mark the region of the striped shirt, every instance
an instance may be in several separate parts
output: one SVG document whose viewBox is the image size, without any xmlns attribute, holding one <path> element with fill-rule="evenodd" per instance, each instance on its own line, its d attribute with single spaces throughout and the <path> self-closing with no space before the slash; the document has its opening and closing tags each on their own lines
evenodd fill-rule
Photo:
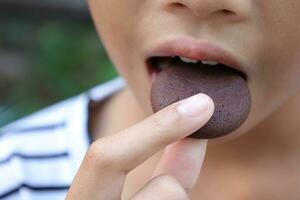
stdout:
<svg viewBox="0 0 300 200">
<path fill-rule="evenodd" d="M 10 124 L 0 129 L 0 199 L 11 200 L 57 200 L 64 199 L 68 189 L 73 179 L 88 148 L 90 141 L 88 130 L 88 106 L 91 101 L 95 101 L 100 102 L 125 86 L 125 81 L 121 78 L 117 78 L 100 85 L 86 92 L 56 104 Z"/>
</svg>

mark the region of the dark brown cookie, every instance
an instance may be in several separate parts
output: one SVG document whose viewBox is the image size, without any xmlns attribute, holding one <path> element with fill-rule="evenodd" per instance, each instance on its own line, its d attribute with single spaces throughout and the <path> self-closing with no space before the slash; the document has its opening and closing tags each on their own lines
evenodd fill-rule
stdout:
<svg viewBox="0 0 300 200">
<path fill-rule="evenodd" d="M 213 99 L 215 106 L 214 114 L 207 124 L 190 136 L 194 138 L 204 139 L 215 138 L 227 135 L 238 128 L 247 118 L 249 114 L 251 105 L 251 96 L 246 81 L 239 72 L 223 65 L 211 66 L 200 64 L 195 65 L 182 63 L 180 64 L 174 64 L 165 69 L 157 75 L 155 82 L 153 84 L 151 92 L 151 99 L 153 111 L 156 112 L 171 104 L 186 98 L 199 93 L 204 93 L 208 95 Z"/>
</svg>

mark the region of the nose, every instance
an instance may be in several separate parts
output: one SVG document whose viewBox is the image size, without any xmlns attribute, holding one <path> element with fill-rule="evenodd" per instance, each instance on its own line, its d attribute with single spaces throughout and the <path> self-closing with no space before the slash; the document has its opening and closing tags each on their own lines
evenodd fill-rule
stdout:
<svg viewBox="0 0 300 200">
<path fill-rule="evenodd" d="M 224 20 L 228 20 L 236 22 L 246 19 L 249 15 L 250 11 L 250 0 L 163 0 L 164 8 L 170 11 L 175 12 L 180 10 L 188 11 L 185 13 L 191 14 L 200 19 L 213 18 L 218 18 Z"/>
</svg>

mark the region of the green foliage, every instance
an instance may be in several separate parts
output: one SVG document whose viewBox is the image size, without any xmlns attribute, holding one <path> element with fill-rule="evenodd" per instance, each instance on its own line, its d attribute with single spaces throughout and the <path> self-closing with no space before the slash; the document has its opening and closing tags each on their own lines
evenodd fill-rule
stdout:
<svg viewBox="0 0 300 200">
<path fill-rule="evenodd" d="M 28 57 L 30 64 L 26 72 L 21 79 L 16 80 L 12 90 L 10 93 L 8 105 L 13 105 L 0 115 L 0 125 L 35 111 L 53 103 L 77 94 L 84 91 L 93 86 L 101 83 L 117 76 L 117 72 L 113 67 L 106 54 L 91 23 L 86 24 L 53 20 L 51 21 L 40 21 L 15 19 L 9 23 L 3 20 L 0 24 L 7 23 L 5 31 L 1 32 L 0 37 L 0 48 L 15 49 L 23 51 Z"/>
</svg>

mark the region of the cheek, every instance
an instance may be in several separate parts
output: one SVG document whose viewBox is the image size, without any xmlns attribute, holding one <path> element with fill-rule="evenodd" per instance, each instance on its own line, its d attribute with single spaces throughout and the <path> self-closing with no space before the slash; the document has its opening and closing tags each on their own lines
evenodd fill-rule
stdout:
<svg viewBox="0 0 300 200">
<path fill-rule="evenodd" d="M 258 75 L 263 83 L 258 87 L 263 87 L 263 91 L 265 98 L 269 98 L 277 99 L 279 101 L 296 92 L 300 87 L 300 30 L 299 22 L 300 16 L 300 1 L 296 0 L 275 0 L 271 2 L 264 0 L 259 3 L 260 12 L 259 18 L 264 20 L 258 20 L 261 32 L 263 36 L 260 41 L 262 47 L 259 53 L 260 61 L 260 69 L 258 70 L 259 74 Z"/>
<path fill-rule="evenodd" d="M 132 0 L 121 1 L 119 0 L 90 0 L 89 4 L 95 25 L 105 47 L 114 65 L 126 80 L 133 93 L 148 113 L 151 113 L 149 98 L 150 88 L 151 84 L 146 69 L 143 65 L 144 65 L 143 59 L 139 53 L 140 52 L 139 48 L 141 40 L 139 40 L 137 28 L 137 23 L 139 23 L 137 19 L 142 18 L 141 7 L 145 5 L 146 1 Z"/>
<path fill-rule="evenodd" d="M 129 60 L 130 53 L 128 53 L 133 51 L 134 22 L 134 15 L 136 8 L 138 4 L 136 0 L 128 0 L 124 1 L 114 0 L 90 0 L 89 4 L 95 25 L 105 47 L 112 60 L 116 66 L 120 66 L 125 60 Z"/>
<path fill-rule="evenodd" d="M 131 26 L 130 23 L 133 20 L 130 20 L 130 15 L 126 14 L 126 9 L 122 9 L 118 4 L 119 2 L 115 0 L 90 0 L 89 5 L 94 22 L 95 25 L 101 40 L 110 58 L 115 66 L 124 66 L 120 63 L 124 63 L 124 56 L 119 52 L 124 52 L 126 48 L 130 48 L 129 43 L 130 45 L 130 38 L 127 36 L 129 32 L 125 29 Z M 122 68 L 118 68 L 118 72 L 125 70 Z M 122 4 L 122 2 L 119 3 Z"/>
</svg>

